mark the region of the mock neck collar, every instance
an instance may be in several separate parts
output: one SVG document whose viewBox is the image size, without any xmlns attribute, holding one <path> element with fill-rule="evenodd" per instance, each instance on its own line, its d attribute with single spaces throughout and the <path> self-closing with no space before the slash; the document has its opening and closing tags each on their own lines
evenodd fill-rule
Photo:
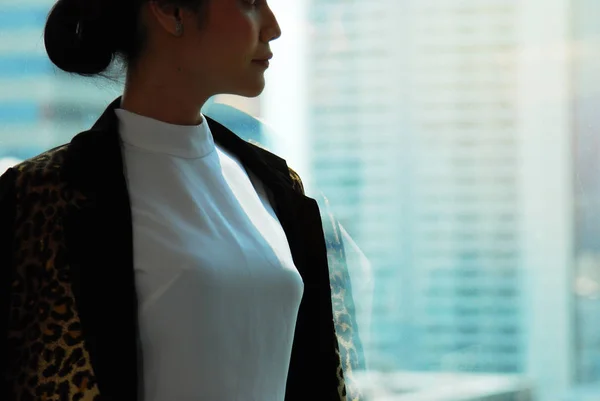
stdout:
<svg viewBox="0 0 600 401">
<path fill-rule="evenodd" d="M 118 97 L 110 103 L 102 114 L 89 130 L 77 134 L 70 143 L 66 158 L 61 173 L 65 180 L 72 185 L 83 190 L 93 188 L 100 181 L 107 184 L 119 178 L 124 179 L 123 172 L 124 168 L 121 149 L 122 141 L 119 131 L 119 120 L 115 112 L 120 106 L 122 97 Z M 236 156 L 244 166 L 258 176 L 264 184 L 270 187 L 281 186 L 293 191 L 293 183 L 285 160 L 242 139 L 220 123 L 205 114 L 204 120 L 208 125 L 216 144 Z M 105 162 L 110 159 L 110 163 Z"/>
<path fill-rule="evenodd" d="M 195 125 L 179 125 L 168 123 L 148 117 L 137 114 L 121 108 L 116 108 L 115 113 L 119 121 L 119 130 L 122 141 L 127 145 L 149 152 L 189 159 L 202 158 L 213 152 L 215 148 L 213 137 L 205 117 L 202 115 L 202 123 Z"/>
</svg>

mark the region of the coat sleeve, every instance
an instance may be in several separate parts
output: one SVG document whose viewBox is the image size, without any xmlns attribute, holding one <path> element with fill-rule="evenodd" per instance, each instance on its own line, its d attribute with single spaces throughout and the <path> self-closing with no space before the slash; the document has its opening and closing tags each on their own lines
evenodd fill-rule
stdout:
<svg viewBox="0 0 600 401">
<path fill-rule="evenodd" d="M 367 369 L 362 337 L 368 335 L 370 315 L 370 300 L 372 296 L 372 276 L 369 262 L 347 232 L 336 219 L 330 209 L 329 202 L 325 196 L 321 194 L 315 197 L 319 206 L 326 243 L 332 298 L 333 311 L 338 350 L 341 363 L 340 369 L 343 379 L 345 390 L 340 392 L 340 400 L 355 401 L 365 401 L 364 396 L 361 391 L 357 376 Z M 296 190 L 304 194 L 305 189 L 300 176 L 290 167 L 290 174 Z M 357 288 L 360 298 L 358 303 L 352 288 Z M 358 315 L 361 315 L 360 326 Z"/>
<path fill-rule="evenodd" d="M 10 290 L 12 278 L 14 233 L 14 229 L 16 210 L 16 197 L 15 188 L 16 172 L 12 169 L 8 169 L 0 178 L 0 400 L 8 399 L 9 384 L 7 379 L 8 371 L 7 361 L 8 359 L 8 330 Z"/>
<path fill-rule="evenodd" d="M 364 401 L 365 398 L 361 391 L 362 387 L 359 376 L 367 370 L 367 366 L 363 342 L 363 338 L 368 335 L 370 310 L 368 289 L 372 284 L 372 280 L 369 263 L 346 231 L 332 213 L 327 198 L 321 195 L 318 199 L 321 212 L 327 248 L 336 334 L 338 338 L 341 366 L 344 376 L 346 388 L 346 401 Z"/>
</svg>

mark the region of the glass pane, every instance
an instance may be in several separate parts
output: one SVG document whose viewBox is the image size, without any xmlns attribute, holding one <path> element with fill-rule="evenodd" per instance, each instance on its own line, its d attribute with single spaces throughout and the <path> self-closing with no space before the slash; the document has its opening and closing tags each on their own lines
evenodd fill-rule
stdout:
<svg viewBox="0 0 600 401">
<path fill-rule="evenodd" d="M 352 371 L 345 370 L 349 385 L 359 389 L 369 401 L 482 401 L 486 400 L 587 401 L 600 399 L 600 86 L 600 2 L 594 0 L 308 0 L 270 0 L 284 35 L 272 45 L 275 56 L 266 75 L 268 88 L 256 99 L 216 95 L 202 110 L 241 136 L 284 157 L 303 179 L 308 195 L 319 201 L 328 240 L 331 268 L 346 271 L 343 283 L 353 290 L 344 295 L 355 325 L 350 338 L 358 348 Z M 42 37 L 44 19 L 53 2 L 49 0 L 0 1 L 0 170 L 70 140 L 75 134 L 90 127 L 111 100 L 122 92 L 122 82 L 77 78 L 57 71 L 46 58 Z"/>
</svg>

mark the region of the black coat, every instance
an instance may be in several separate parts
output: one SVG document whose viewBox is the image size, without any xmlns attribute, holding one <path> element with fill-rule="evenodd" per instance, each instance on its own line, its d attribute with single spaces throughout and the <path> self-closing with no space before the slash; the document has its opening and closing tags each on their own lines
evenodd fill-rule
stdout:
<svg viewBox="0 0 600 401">
<path fill-rule="evenodd" d="M 0 180 L 0 377 L 0 400 L 19 400 L 42 399 L 44 394 L 51 400 L 103 400 L 120 401 L 143 400 L 141 381 L 143 364 L 139 345 L 137 300 L 134 277 L 131 207 L 124 172 L 117 118 L 113 110 L 121 103 L 119 97 L 106 110 L 90 130 L 78 134 L 70 143 L 51 150 L 9 169 Z M 346 398 L 346 380 L 356 363 L 360 347 L 356 343 L 355 322 L 347 308 L 348 290 L 342 291 L 348 275 L 343 264 L 343 249 L 328 246 L 317 201 L 304 195 L 301 180 L 281 158 L 243 140 L 214 120 L 207 119 L 216 142 L 239 158 L 243 165 L 261 179 L 272 196 L 274 208 L 288 239 L 295 264 L 304 281 L 304 293 L 299 310 L 286 389 L 286 401 L 301 400 L 340 401 Z M 338 253 L 334 257 L 328 256 L 328 248 Z"/>
</svg>

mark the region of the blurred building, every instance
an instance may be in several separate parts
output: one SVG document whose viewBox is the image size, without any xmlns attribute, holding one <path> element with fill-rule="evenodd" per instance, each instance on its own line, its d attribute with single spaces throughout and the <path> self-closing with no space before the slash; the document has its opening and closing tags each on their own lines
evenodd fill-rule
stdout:
<svg viewBox="0 0 600 401">
<path fill-rule="evenodd" d="M 84 79 L 79 79 L 60 72 L 51 64 L 45 52 L 43 40 L 43 29 L 46 17 L 55 0 L 23 0 L 3 4 L 0 16 L 0 104 L 0 157 L 10 156 L 22 159 L 28 158 L 49 148 L 69 141 L 75 134 L 89 127 L 120 88 L 119 84 L 108 81 Z"/>
<path fill-rule="evenodd" d="M 401 59 L 398 55 L 409 48 L 410 14 L 409 2 L 358 2 L 349 7 L 346 1 L 319 2 L 311 0 L 307 6 L 310 30 L 306 52 L 307 98 L 307 156 L 311 176 L 315 186 L 326 194 L 337 217 L 368 257 L 375 272 L 375 285 L 369 342 L 365 345 L 369 366 L 373 369 L 413 368 L 412 355 L 415 346 L 414 309 L 408 306 L 412 300 L 404 285 L 411 276 L 409 259 L 411 214 L 411 175 L 409 171 L 411 150 L 408 145 L 413 138 L 403 93 L 407 90 L 410 57 Z M 396 39 L 394 46 L 390 46 L 390 38 Z M 359 295 L 356 303 L 363 302 Z"/>
<path fill-rule="evenodd" d="M 577 180 L 575 188 L 576 202 L 576 238 L 575 249 L 577 265 L 576 277 L 574 281 L 576 301 L 576 337 L 575 346 L 577 365 L 576 379 L 583 389 L 575 394 L 590 394 L 585 399 L 582 395 L 581 400 L 593 399 L 592 394 L 600 395 L 600 223 L 600 115 L 598 111 L 600 102 L 600 2 L 593 0 L 573 0 L 573 31 L 574 35 L 573 48 L 573 68 L 575 152 L 576 158 L 575 172 Z"/>
<path fill-rule="evenodd" d="M 474 1 L 463 2 L 422 1 L 414 8 L 412 61 L 413 65 L 412 83 L 408 92 L 411 99 L 411 126 L 414 137 L 414 150 L 413 239 L 411 265 L 415 307 L 415 320 L 418 325 L 415 344 L 417 354 L 413 361 L 418 369 L 505 373 L 523 373 L 525 360 L 522 250 L 518 177 L 518 60 L 517 56 L 519 3 L 508 1 Z"/>
<path fill-rule="evenodd" d="M 308 7 L 311 35 L 307 45 L 308 119 L 307 137 L 312 177 L 318 187 L 326 193 L 336 214 L 371 261 L 376 275 L 370 340 L 365 346 L 371 370 L 453 371 L 530 374 L 541 388 L 540 399 L 564 390 L 570 381 L 572 350 L 570 289 L 568 285 L 572 274 L 572 171 L 569 72 L 564 61 L 554 58 L 569 37 L 569 0 L 538 1 L 474 0 L 453 1 L 433 0 L 380 1 L 351 3 L 340 1 L 312 1 Z M 543 363 L 549 348 L 553 350 L 552 366 Z M 545 22 L 538 18 L 541 8 L 549 19 Z"/>
<path fill-rule="evenodd" d="M 520 261 L 517 136 L 517 61 L 515 53 L 518 39 L 515 23 L 519 10 L 518 2 L 473 2 L 410 1 L 358 3 L 349 8 L 345 2 L 315 2 L 310 9 L 316 38 L 311 50 L 311 123 L 312 165 L 317 185 L 327 193 L 335 210 L 370 259 L 376 271 L 376 294 L 373 321 L 372 367 L 384 369 L 451 370 L 521 373 L 524 363 Z"/>
</svg>

